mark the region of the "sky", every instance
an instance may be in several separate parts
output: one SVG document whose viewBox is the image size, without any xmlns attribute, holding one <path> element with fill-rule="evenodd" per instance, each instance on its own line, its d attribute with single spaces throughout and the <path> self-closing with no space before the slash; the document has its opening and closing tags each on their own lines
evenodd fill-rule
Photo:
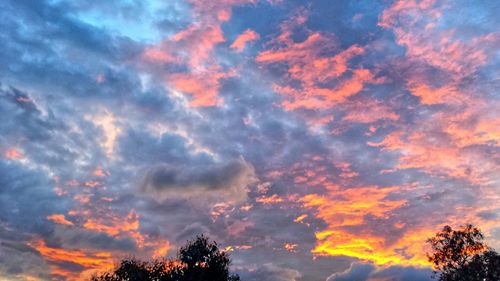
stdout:
<svg viewBox="0 0 500 281">
<path fill-rule="evenodd" d="M 132 255 L 139 258 L 174 257 L 178 248 L 201 232 L 209 236 L 232 256 L 231 269 L 247 281 L 337 281 L 430 280 L 431 272 L 425 254 L 429 249 L 424 241 L 447 224 L 455 227 L 470 222 L 481 228 L 489 245 L 500 250 L 500 17 L 500 1 L 432 0 L 415 1 L 275 0 L 110 0 L 106 1 L 10 0 L 0 1 L 0 280 L 86 280 L 92 273 L 110 269 L 121 259 Z"/>
</svg>

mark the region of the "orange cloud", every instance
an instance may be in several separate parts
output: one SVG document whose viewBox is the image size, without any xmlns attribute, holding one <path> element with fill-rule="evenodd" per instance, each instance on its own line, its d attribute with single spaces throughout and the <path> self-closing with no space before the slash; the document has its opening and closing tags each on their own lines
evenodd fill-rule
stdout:
<svg viewBox="0 0 500 281">
<path fill-rule="evenodd" d="M 83 215 L 84 222 L 82 227 L 88 230 L 105 233 L 112 237 L 119 238 L 128 237 L 133 238 L 139 248 L 147 251 L 151 251 L 154 256 L 163 256 L 170 248 L 170 243 L 165 240 L 152 239 L 142 234 L 139 229 L 139 216 L 132 208 L 125 218 L 111 212 L 102 213 L 98 216 L 92 212 L 84 213 L 77 212 L 77 214 Z"/>
<path fill-rule="evenodd" d="M 140 235 L 137 231 L 139 227 L 139 217 L 132 209 L 129 213 L 125 219 L 118 217 L 111 214 L 105 217 L 93 218 L 88 218 L 83 225 L 83 227 L 90 230 L 94 230 L 98 232 L 102 232 L 106 233 L 111 236 L 117 236 L 123 233 L 127 233 L 139 238 L 139 240 L 143 240 Z"/>
<path fill-rule="evenodd" d="M 290 243 L 285 243 L 283 246 L 283 247 L 286 251 L 293 252 L 297 252 L 297 250 L 298 244 Z"/>
<path fill-rule="evenodd" d="M 304 219 L 305 219 L 309 216 L 306 214 L 304 214 L 300 216 L 295 219 L 294 218 L 294 222 L 300 223 L 304 221 Z"/>
<path fill-rule="evenodd" d="M 327 225 L 326 229 L 316 232 L 317 244 L 312 253 L 319 255 L 340 255 L 353 257 L 378 264 L 390 264 L 428 266 L 425 252 L 422 248 L 425 244 L 425 239 L 433 234 L 433 230 L 419 229 L 408 233 L 394 241 L 387 241 L 384 233 L 366 229 L 366 217 L 371 217 L 387 221 L 392 217 L 392 213 L 407 203 L 406 199 L 391 199 L 401 191 L 402 187 L 361 187 L 342 189 L 333 185 L 328 188 L 324 195 L 312 194 L 304 196 L 301 200 L 304 207 L 313 210 L 316 217 L 322 219 Z M 358 227 L 358 231 L 349 231 L 354 227 Z M 404 254 L 398 249 L 405 248 Z"/>
<path fill-rule="evenodd" d="M 65 225 L 70 225 L 70 226 L 74 225 L 72 222 L 67 220 L 64 214 L 54 214 L 49 216 L 46 218 L 58 224 Z"/>
<path fill-rule="evenodd" d="M 98 167 L 93 171 L 93 175 L 97 177 L 102 177 L 109 176 L 110 174 L 109 172 L 104 170 L 100 167 Z"/>
<path fill-rule="evenodd" d="M 420 105 L 429 110 L 425 117 L 417 119 L 413 126 L 404 127 L 387 135 L 383 141 L 377 143 L 369 141 L 369 145 L 381 147 L 384 151 L 398 152 L 398 164 L 393 168 L 385 172 L 414 168 L 431 175 L 455 178 L 480 186 L 491 186 L 499 180 L 493 171 L 499 170 L 498 161 L 487 150 L 497 149 L 500 145 L 498 102 L 488 98 L 477 79 L 476 74 L 494 54 L 500 39 L 497 33 L 488 33 L 470 37 L 460 36 L 459 31 L 441 26 L 442 18 L 452 12 L 453 2 L 443 5 L 439 1 L 428 0 L 426 1 L 398 1 L 383 12 L 379 22 L 380 26 L 393 30 L 398 44 L 406 47 L 406 59 L 412 64 L 420 64 L 419 69 L 410 72 L 406 82 L 408 91 L 420 99 Z M 438 72 L 440 80 L 429 76 L 425 69 L 433 69 L 433 73 Z M 441 107 L 430 107 L 438 104 Z"/>
<path fill-rule="evenodd" d="M 67 250 L 65 249 L 47 246 L 43 240 L 33 240 L 28 245 L 36 249 L 45 260 L 48 261 L 52 274 L 59 275 L 71 280 L 88 280 L 93 272 L 97 270 L 107 270 L 113 268 L 114 264 L 111 253 L 107 252 L 87 252 L 80 250 Z M 77 272 L 66 269 L 63 264 L 66 263 L 70 263 L 77 264 L 83 268 L 84 268 L 82 272 Z"/>
<path fill-rule="evenodd" d="M 457 106 L 457 110 L 442 111 L 431 114 L 423 121 L 425 125 L 419 123 L 414 127 L 410 127 L 405 130 L 392 132 L 379 142 L 369 142 L 368 145 L 381 147 L 384 151 L 394 151 L 399 153 L 398 162 L 394 170 L 415 168 L 432 175 L 444 175 L 465 180 L 473 184 L 488 185 L 498 180 L 493 171 L 498 170 L 499 164 L 489 153 L 481 149 L 469 149 L 474 146 L 500 147 L 500 119 L 495 111 L 495 102 L 487 103 L 477 99 L 461 105 Z"/>
<path fill-rule="evenodd" d="M 279 203 L 284 202 L 284 199 L 279 196 L 280 195 L 274 194 L 271 196 L 263 196 L 256 198 L 256 202 L 267 205 L 270 204 L 275 204 Z"/>
<path fill-rule="evenodd" d="M 171 248 L 170 242 L 166 240 L 161 240 L 153 243 L 150 243 L 150 245 L 154 245 L 151 247 L 154 249 L 153 252 L 153 257 L 159 257 L 164 258 L 167 254 L 168 252 Z"/>
<path fill-rule="evenodd" d="M 71 225 L 73 230 L 82 229 L 92 232 L 104 233 L 115 239 L 132 239 L 137 247 L 135 254 L 143 258 L 158 257 L 164 257 L 171 247 L 169 241 L 143 234 L 140 229 L 140 216 L 133 208 L 125 215 L 112 207 L 113 199 L 108 197 L 96 196 L 99 190 L 94 188 L 84 188 L 89 185 L 94 186 L 91 181 L 85 181 L 83 185 L 79 181 L 75 180 L 76 186 L 60 196 L 70 195 L 76 206 L 67 213 L 72 217 L 72 221 L 67 220 L 65 214 L 55 214 L 48 217 L 48 219 L 56 223 L 66 225 Z M 93 173 L 98 175 L 107 174 L 98 167 Z M 113 257 L 117 257 L 124 253 L 118 252 L 112 252 Z M 64 236 L 61 242 L 64 246 Z"/>
<path fill-rule="evenodd" d="M 243 51 L 247 43 L 256 40 L 260 39 L 260 35 L 254 31 L 250 29 L 246 29 L 243 33 L 239 35 L 231 45 L 230 47 L 238 52 L 239 52 Z"/>
<path fill-rule="evenodd" d="M 433 235 L 443 224 L 458 225 L 466 221 L 482 225 L 486 233 L 492 232 L 496 220 L 478 218 L 476 214 L 480 211 L 476 206 L 467 205 L 461 206 L 454 206 L 455 210 L 444 217 L 431 217 L 407 227 L 408 220 L 405 216 L 406 209 L 414 196 L 421 196 L 423 188 L 436 188 L 417 185 L 384 187 L 373 186 L 348 188 L 327 179 L 317 180 L 321 176 L 321 172 L 317 173 L 307 173 L 306 184 L 322 191 L 318 193 L 308 194 L 297 198 L 304 208 L 312 211 L 311 215 L 325 222 L 326 227 L 315 233 L 317 241 L 312 253 L 318 255 L 348 256 L 382 265 L 392 264 L 414 266 L 429 266 L 425 254 L 427 250 L 425 240 Z M 495 212 L 500 198 L 492 189 L 486 187 L 480 188 L 481 200 L 485 205 L 483 212 Z M 408 139 L 420 140 L 418 135 L 408 138 L 401 133 L 394 133 L 383 141 L 384 149 L 396 148 L 407 149 L 406 143 Z M 341 174 L 352 172 L 348 162 L 339 162 L 334 165 L 341 170 Z M 302 169 L 303 164 L 288 170 L 294 174 Z M 293 221 L 302 223 L 307 216 L 302 214 Z M 436 154 L 435 162 L 444 161 L 440 158 L 449 159 L 441 154 Z M 340 175 L 343 182 L 350 183 L 350 176 L 344 177 Z M 396 235 L 387 235 L 392 232 Z M 322 170 L 320 165 L 317 170 Z"/>
<path fill-rule="evenodd" d="M 447 117 L 447 122 L 443 124 L 442 130 L 451 137 L 452 135 L 453 143 L 459 148 L 463 148 L 474 145 L 481 145 L 500 146 L 500 116 L 496 113 L 494 108 L 498 108 L 500 105 L 498 102 L 493 101 L 487 104 L 480 105 L 476 108 L 467 110 L 459 114 Z"/>
<path fill-rule="evenodd" d="M 381 236 L 375 236 L 364 234 L 353 234 L 345 231 L 337 230 L 328 230 L 315 233 L 318 240 L 318 245 L 313 251 L 314 254 L 322 255 L 343 256 L 354 257 L 364 261 L 369 261 L 379 265 L 396 265 L 419 266 L 427 267 L 430 265 L 427 261 L 424 248 L 426 237 L 433 237 L 435 230 L 423 229 L 417 231 L 405 234 L 405 237 L 400 239 L 393 244 L 388 244 L 386 240 Z M 405 249 L 403 253 L 399 250 Z"/>
<path fill-rule="evenodd" d="M 332 225 L 341 226 L 358 225 L 364 223 L 364 216 L 368 214 L 372 215 L 376 217 L 384 218 L 387 213 L 405 204 L 407 200 L 391 200 L 387 199 L 388 195 L 399 190 L 395 187 L 388 188 L 368 187 L 360 187 L 341 190 L 334 187 L 328 190 L 327 195 L 308 194 L 302 200 L 305 207 L 314 207 L 318 208 L 318 217 L 323 218 Z M 340 200 L 334 200 L 332 203 L 332 198 L 340 198 Z M 338 213 L 338 217 L 333 215 Z"/>
</svg>

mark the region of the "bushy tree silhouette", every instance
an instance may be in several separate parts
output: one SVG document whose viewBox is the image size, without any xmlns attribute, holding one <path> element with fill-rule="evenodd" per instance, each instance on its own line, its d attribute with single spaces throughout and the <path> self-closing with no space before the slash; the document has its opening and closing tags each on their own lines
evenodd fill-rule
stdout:
<svg viewBox="0 0 500 281">
<path fill-rule="evenodd" d="M 453 230 L 450 226 L 446 226 L 432 238 L 428 239 L 428 243 L 432 246 L 432 253 L 428 254 L 429 261 L 433 264 L 435 275 L 439 281 L 500 281 L 500 258 L 498 254 L 484 243 L 484 237 L 479 229 L 470 224 L 461 226 L 458 230 Z"/>
<path fill-rule="evenodd" d="M 92 277 L 92 281 L 240 281 L 239 275 L 229 275 L 229 266 L 231 262 L 228 254 L 220 250 L 216 242 L 212 241 L 204 235 L 200 235 L 188 243 L 178 251 L 178 260 L 154 260 L 146 262 L 137 260 L 132 258 L 122 260 L 121 262 L 113 272 L 107 272 L 97 276 Z"/>
<path fill-rule="evenodd" d="M 179 261 L 185 265 L 185 268 L 183 272 L 183 280 L 188 281 L 203 281 L 207 280 L 216 281 L 227 281 L 229 277 L 229 268 L 230 260 L 228 256 L 225 252 L 219 250 L 216 242 L 212 242 L 205 236 L 201 235 L 194 240 L 189 242 L 186 246 L 181 248 L 179 252 Z"/>
</svg>

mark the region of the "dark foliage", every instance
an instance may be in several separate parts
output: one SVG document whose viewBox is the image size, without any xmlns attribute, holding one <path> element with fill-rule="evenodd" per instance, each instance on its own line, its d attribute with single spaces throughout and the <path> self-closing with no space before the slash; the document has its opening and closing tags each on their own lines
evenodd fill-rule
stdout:
<svg viewBox="0 0 500 281">
<path fill-rule="evenodd" d="M 484 237 L 480 230 L 469 224 L 457 230 L 453 230 L 450 226 L 446 226 L 432 238 L 427 241 L 432 246 L 432 253 L 428 255 L 429 260 L 433 265 L 437 277 L 439 281 L 500 281 L 500 256 L 483 242 Z"/>
<path fill-rule="evenodd" d="M 92 278 L 92 281 L 240 281 L 239 275 L 229 275 L 229 266 L 231 262 L 229 256 L 224 252 L 219 250 L 216 242 L 212 242 L 205 236 L 201 235 L 192 241 L 188 241 L 187 245 L 181 248 L 179 251 L 177 260 L 155 260 L 147 262 L 140 261 L 133 258 L 122 260 L 119 266 L 112 272 L 107 272 Z"/>
</svg>

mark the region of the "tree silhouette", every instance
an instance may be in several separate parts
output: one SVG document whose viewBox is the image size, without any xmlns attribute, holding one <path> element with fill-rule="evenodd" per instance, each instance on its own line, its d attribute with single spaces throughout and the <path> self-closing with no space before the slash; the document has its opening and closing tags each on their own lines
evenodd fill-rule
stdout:
<svg viewBox="0 0 500 281">
<path fill-rule="evenodd" d="M 122 260 L 118 267 L 112 272 L 107 272 L 100 275 L 92 277 L 92 281 L 240 281 L 239 275 L 229 275 L 229 266 L 231 262 L 228 254 L 218 248 L 217 243 L 209 240 L 207 236 L 201 235 L 189 242 L 178 251 L 178 260 L 154 260 L 146 262 L 130 258 Z"/>
<path fill-rule="evenodd" d="M 187 243 L 187 245 L 179 250 L 179 260 L 186 266 L 183 272 L 183 280 L 188 281 L 203 281 L 207 280 L 216 281 L 224 281 L 231 280 L 229 276 L 229 268 L 230 260 L 228 255 L 224 252 L 219 250 L 216 242 L 211 242 L 206 236 L 202 235 Z"/>
<path fill-rule="evenodd" d="M 462 226 L 457 230 L 453 230 L 450 226 L 446 226 L 432 238 L 428 239 L 428 243 L 432 246 L 432 253 L 428 255 L 429 260 L 433 265 L 435 272 L 435 276 L 438 276 L 438 281 L 496 281 L 500 280 L 500 259 L 497 253 L 483 242 L 484 237 L 479 229 L 470 224 Z"/>
</svg>

